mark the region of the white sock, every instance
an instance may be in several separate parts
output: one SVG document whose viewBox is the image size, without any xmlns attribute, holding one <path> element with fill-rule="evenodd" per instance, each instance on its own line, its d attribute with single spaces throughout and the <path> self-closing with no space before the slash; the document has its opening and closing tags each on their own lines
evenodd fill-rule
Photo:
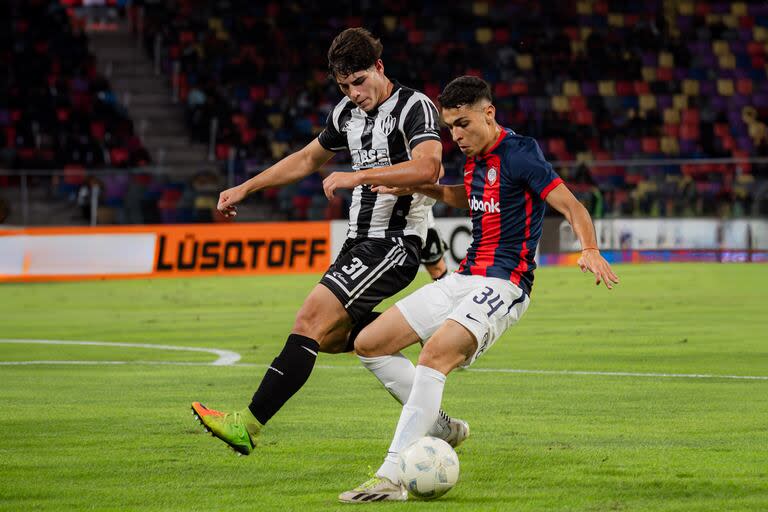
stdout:
<svg viewBox="0 0 768 512">
<path fill-rule="evenodd" d="M 399 352 L 393 355 L 389 355 L 374 357 L 368 357 L 358 356 L 363 365 L 375 375 L 382 384 L 399 403 L 404 404 L 407 400 L 410 394 L 413 382 L 415 372 L 415 368 L 412 362 Z"/>
<path fill-rule="evenodd" d="M 391 444 L 384 462 L 377 472 L 377 476 L 384 477 L 394 482 L 398 482 L 398 470 L 399 454 L 404 448 L 425 435 L 434 424 L 437 419 L 446 378 L 442 373 L 426 366 L 420 365 L 416 367 L 412 390 L 407 402 L 404 406 Z"/>
<path fill-rule="evenodd" d="M 405 404 L 411 392 L 416 368 L 410 360 L 399 352 L 393 355 L 370 357 L 358 356 L 363 365 L 372 372 L 393 397 L 401 404 Z M 427 434 L 437 437 L 441 437 L 448 426 L 448 419 L 438 416 L 437 420 L 430 428 Z"/>
</svg>

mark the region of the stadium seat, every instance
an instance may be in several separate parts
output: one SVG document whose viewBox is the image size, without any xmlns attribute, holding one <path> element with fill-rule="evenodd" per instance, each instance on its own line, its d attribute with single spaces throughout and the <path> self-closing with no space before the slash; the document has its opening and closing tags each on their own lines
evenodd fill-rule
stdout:
<svg viewBox="0 0 768 512">
<path fill-rule="evenodd" d="M 600 95 L 606 97 L 616 96 L 616 86 L 614 81 L 610 80 L 602 80 L 598 82 L 598 90 Z"/>
<path fill-rule="evenodd" d="M 570 106 L 569 103 L 568 98 L 564 96 L 557 95 L 552 97 L 552 103 L 551 108 L 556 112 L 566 112 L 570 110 Z"/>
<path fill-rule="evenodd" d="M 647 154 L 656 154 L 660 152 L 660 143 L 658 139 L 654 137 L 644 137 L 641 141 L 641 148 L 643 152 Z"/>
<path fill-rule="evenodd" d="M 680 122 L 680 111 L 672 108 L 668 108 L 663 111 L 663 119 L 664 123 L 671 124 L 676 124 Z"/>
<path fill-rule="evenodd" d="M 518 69 L 525 71 L 532 69 L 533 65 L 533 57 L 529 54 L 521 54 L 516 57 L 516 62 Z"/>
<path fill-rule="evenodd" d="M 574 81 L 566 80 L 563 84 L 563 95 L 570 97 L 581 97 L 581 89 L 579 83 Z"/>
<path fill-rule="evenodd" d="M 717 82 L 717 92 L 722 96 L 732 96 L 734 93 L 734 85 L 732 80 L 728 79 L 718 79 Z"/>
<path fill-rule="evenodd" d="M 696 80 L 687 79 L 682 82 L 682 90 L 683 94 L 690 96 L 699 96 L 699 82 Z"/>
</svg>

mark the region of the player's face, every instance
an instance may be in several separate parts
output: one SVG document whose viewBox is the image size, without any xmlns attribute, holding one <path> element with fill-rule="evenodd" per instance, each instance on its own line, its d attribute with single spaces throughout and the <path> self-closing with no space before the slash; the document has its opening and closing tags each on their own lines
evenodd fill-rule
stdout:
<svg viewBox="0 0 768 512">
<path fill-rule="evenodd" d="M 462 105 L 457 108 L 446 108 L 442 109 L 443 120 L 450 130 L 452 138 L 462 152 L 468 157 L 473 157 L 482 153 L 494 143 L 496 136 L 495 107 L 486 101 L 471 105 Z"/>
<path fill-rule="evenodd" d="M 343 77 L 336 75 L 336 80 L 342 92 L 359 107 L 366 112 L 374 109 L 383 101 L 386 94 L 388 81 L 384 73 L 383 62 L 379 59 L 374 66 L 368 69 L 359 71 Z"/>
</svg>

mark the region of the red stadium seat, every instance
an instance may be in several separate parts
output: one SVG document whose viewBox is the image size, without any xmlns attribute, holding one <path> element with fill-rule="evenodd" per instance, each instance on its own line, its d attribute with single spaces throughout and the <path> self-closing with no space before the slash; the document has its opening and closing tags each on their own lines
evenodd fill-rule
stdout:
<svg viewBox="0 0 768 512">
<path fill-rule="evenodd" d="M 98 121 L 92 121 L 90 125 L 90 132 L 91 136 L 98 141 L 103 141 L 105 136 L 106 131 L 106 127 L 104 122 Z"/>
<path fill-rule="evenodd" d="M 684 124 L 698 124 L 700 121 L 700 112 L 696 109 L 683 109 L 681 121 Z"/>
<path fill-rule="evenodd" d="M 129 163 L 130 155 L 128 150 L 124 148 L 114 148 L 110 150 L 110 158 L 112 166 L 119 167 L 127 165 Z"/>
<path fill-rule="evenodd" d="M 592 125 L 594 122 L 593 112 L 586 110 L 583 110 L 575 112 L 575 123 L 581 125 Z"/>
<path fill-rule="evenodd" d="M 568 100 L 570 105 L 570 109 L 574 111 L 578 111 L 587 110 L 587 104 L 585 96 L 573 96 L 568 98 Z"/>
<path fill-rule="evenodd" d="M 624 81 L 618 81 L 616 84 L 616 94 L 620 96 L 630 96 L 635 94 L 634 86 L 632 82 Z"/>
<path fill-rule="evenodd" d="M 680 132 L 680 124 L 675 124 L 668 123 L 663 125 L 662 131 L 665 136 L 673 137 L 678 139 Z"/>
<path fill-rule="evenodd" d="M 72 185 L 80 185 L 85 182 L 86 174 L 85 168 L 79 165 L 65 165 L 63 171 L 64 178 L 63 180 L 65 184 Z"/>
<path fill-rule="evenodd" d="M 656 77 L 658 81 L 672 81 L 674 77 L 673 68 L 658 68 L 656 73 Z"/>
<path fill-rule="evenodd" d="M 730 129 L 728 125 L 724 123 L 718 123 L 714 124 L 714 132 L 716 136 L 721 137 L 728 137 L 730 134 Z"/>
<path fill-rule="evenodd" d="M 650 88 L 648 83 L 644 81 L 637 81 L 633 83 L 634 93 L 637 95 L 650 94 Z"/>
<path fill-rule="evenodd" d="M 699 128 L 698 123 L 685 123 L 681 125 L 680 134 L 680 138 L 683 140 L 699 140 Z"/>
<path fill-rule="evenodd" d="M 660 143 L 658 139 L 653 137 L 644 137 L 641 141 L 641 148 L 644 153 L 658 153 L 660 150 Z"/>
<path fill-rule="evenodd" d="M 547 148 L 549 153 L 555 154 L 562 153 L 566 151 L 566 147 L 565 142 L 562 138 L 554 138 L 548 140 Z"/>
<path fill-rule="evenodd" d="M 510 92 L 514 95 L 518 96 L 521 95 L 525 95 L 529 93 L 529 88 L 527 82 L 521 81 L 512 82 Z"/>
<path fill-rule="evenodd" d="M 227 160 L 229 157 L 230 145 L 226 144 L 216 144 L 215 151 L 215 155 L 217 160 Z"/>
<path fill-rule="evenodd" d="M 741 78 L 737 80 L 736 89 L 739 94 L 747 96 L 751 95 L 753 92 L 753 84 L 752 80 L 745 78 Z"/>
</svg>

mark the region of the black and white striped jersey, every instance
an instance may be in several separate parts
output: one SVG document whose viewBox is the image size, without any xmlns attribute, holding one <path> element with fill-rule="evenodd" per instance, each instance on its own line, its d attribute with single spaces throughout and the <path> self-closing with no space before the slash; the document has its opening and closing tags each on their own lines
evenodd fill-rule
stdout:
<svg viewBox="0 0 768 512">
<path fill-rule="evenodd" d="M 440 141 L 437 109 L 429 98 L 421 92 L 405 87 L 393 80 L 394 86 L 390 97 L 371 112 L 365 112 L 345 96 L 329 115 L 325 128 L 318 137 L 319 143 L 331 152 L 349 149 L 352 159 L 352 167 L 354 171 L 397 164 L 412 159 L 412 149 L 422 142 L 429 140 Z M 349 215 L 348 238 L 377 238 L 416 235 L 424 240 L 426 236 L 428 205 L 426 197 L 419 194 L 398 197 L 372 192 L 367 184 L 354 188 Z"/>
</svg>

